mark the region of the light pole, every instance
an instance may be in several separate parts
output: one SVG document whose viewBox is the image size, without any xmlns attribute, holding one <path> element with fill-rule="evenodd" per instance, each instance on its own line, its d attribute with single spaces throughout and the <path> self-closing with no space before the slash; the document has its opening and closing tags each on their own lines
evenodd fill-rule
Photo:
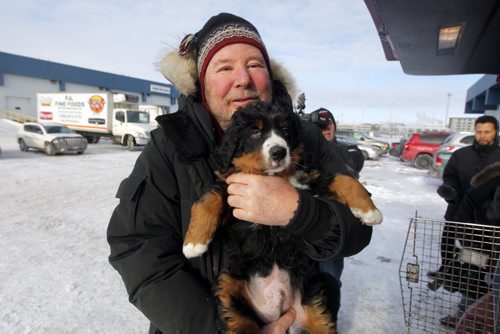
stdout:
<svg viewBox="0 0 500 334">
<path fill-rule="evenodd" d="M 452 95 L 451 93 L 447 93 L 447 101 L 445 117 L 444 122 L 444 127 L 447 128 L 448 128 L 447 122 L 448 118 L 449 105 L 451 96 Z"/>
</svg>

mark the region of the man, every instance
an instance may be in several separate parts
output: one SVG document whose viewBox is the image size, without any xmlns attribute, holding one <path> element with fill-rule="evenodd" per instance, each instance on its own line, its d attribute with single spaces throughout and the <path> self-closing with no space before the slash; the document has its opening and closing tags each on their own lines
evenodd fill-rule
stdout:
<svg viewBox="0 0 500 334">
<path fill-rule="evenodd" d="M 177 113 L 159 117 L 160 128 L 152 132 L 150 143 L 140 155 L 132 172 L 121 184 L 117 193 L 120 203 L 115 210 L 109 224 L 107 237 L 111 248 L 110 263 L 119 271 L 129 294 L 129 299 L 151 322 L 150 333 L 217 333 L 216 301 L 211 290 L 212 284 L 224 266 L 224 245 L 216 234 L 207 252 L 201 257 L 186 259 L 182 253 L 182 242 L 189 223 L 191 206 L 215 180 L 212 152 L 230 121 L 231 116 L 237 108 L 258 101 L 290 101 L 283 69 L 270 61 L 264 44 L 256 28 L 248 21 L 230 14 L 223 13 L 211 18 L 197 34 L 185 36 L 179 48 L 166 55 L 159 65 L 161 71 L 182 93 Z M 317 198 L 307 191 L 295 189 L 281 178 L 237 173 L 228 178 L 228 202 L 236 218 L 259 224 L 277 225 L 301 236 L 309 246 L 308 255 L 315 260 L 355 254 L 369 243 L 372 230 L 353 217 L 349 209 L 338 203 Z M 308 152 L 316 157 L 326 173 L 344 171 L 342 167 L 337 167 L 335 154 L 327 149 L 326 142 L 314 125 L 303 124 Z M 262 333 L 284 333 L 295 318 L 295 310 L 291 309 L 280 318 L 262 329 Z"/>
<path fill-rule="evenodd" d="M 336 127 L 337 127 L 335 119 L 332 113 L 325 108 L 320 108 L 310 113 L 311 122 L 312 120 L 321 130 L 324 137 L 328 142 L 334 144 L 331 145 L 344 162 L 350 174 L 358 178 L 361 170 L 364 164 L 364 156 L 357 146 L 342 144 L 337 141 L 336 134 Z"/>
<path fill-rule="evenodd" d="M 452 154 L 443 174 L 443 183 L 438 189 L 438 194 L 448 202 L 448 206 L 445 215 L 445 220 L 453 220 L 457 209 L 465 193 L 469 189 L 471 178 L 487 166 L 495 162 L 500 160 L 500 149 L 498 141 L 498 123 L 496 117 L 485 115 L 476 119 L 475 124 L 475 139 L 472 145 L 459 149 Z"/>
<path fill-rule="evenodd" d="M 473 176 L 489 165 L 500 160 L 500 149 L 498 141 L 498 123 L 497 118 L 487 115 L 476 118 L 475 125 L 475 139 L 472 145 L 459 149 L 452 154 L 443 174 L 443 183 L 437 190 L 438 194 L 446 200 L 448 205 L 445 215 L 446 221 L 452 221 L 456 220 L 456 213 L 467 191 L 470 187 L 470 182 Z M 447 263 L 452 260 L 457 251 L 455 245 L 455 228 L 449 224 L 445 224 L 442 234 L 441 250 L 442 264 L 438 271 L 429 273 L 432 279 L 429 288 L 435 290 L 442 284 L 441 280 L 434 278 L 448 269 Z M 442 318 L 442 323 L 450 327 L 454 327 L 456 323 L 457 317 L 453 316 Z M 464 296 L 462 303 L 468 303 L 470 299 Z"/>
<path fill-rule="evenodd" d="M 320 108 L 310 113 L 310 120 L 320 128 L 324 137 L 330 144 L 331 149 L 335 151 L 345 164 L 350 174 L 358 178 L 361 170 L 364 164 L 364 157 L 361 151 L 354 145 L 343 145 L 337 142 L 336 137 L 336 122 L 332 113 L 325 108 Z M 341 277 L 344 266 L 344 258 L 336 258 L 319 262 L 321 271 L 329 274 L 336 279 L 341 288 Z M 341 295 L 339 291 L 338 301 L 340 306 Z M 334 314 L 334 320 L 337 321 L 337 314 Z"/>
<path fill-rule="evenodd" d="M 456 221 L 482 225 L 472 229 L 467 229 L 464 234 L 456 233 L 462 247 L 475 256 L 462 257 L 460 261 L 470 264 L 472 274 L 460 276 L 465 278 L 462 283 L 468 290 L 480 292 L 477 297 L 481 297 L 467 308 L 458 323 L 456 333 L 465 333 L 475 328 L 475 332 L 496 333 L 500 330 L 499 323 L 495 323 L 494 319 L 500 320 L 500 314 L 498 306 L 499 297 L 500 269 L 498 265 L 499 255 L 495 240 L 500 224 L 500 161 L 485 168 L 471 179 L 470 187 L 465 194 L 461 204 L 458 208 L 455 217 Z M 484 261 L 479 265 L 474 261 L 467 262 L 467 260 L 480 259 Z"/>
</svg>

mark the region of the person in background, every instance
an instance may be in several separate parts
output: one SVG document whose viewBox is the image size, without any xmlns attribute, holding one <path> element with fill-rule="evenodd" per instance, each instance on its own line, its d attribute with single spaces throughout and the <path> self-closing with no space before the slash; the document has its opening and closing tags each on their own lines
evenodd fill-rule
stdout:
<svg viewBox="0 0 500 334">
<path fill-rule="evenodd" d="M 456 151 L 452 154 L 443 174 L 443 184 L 438 187 L 437 191 L 440 196 L 447 201 L 448 205 L 445 215 L 445 220 L 450 221 L 456 220 L 457 209 L 461 204 L 465 194 L 470 187 L 470 182 L 473 176 L 489 165 L 500 160 L 500 149 L 498 139 L 498 121 L 494 116 L 487 115 L 476 118 L 475 125 L 475 138 L 473 144 L 462 148 Z M 452 224 L 445 223 L 442 234 L 441 249 L 441 256 L 442 260 L 440 268 L 435 272 L 428 273 L 430 278 L 429 287 L 431 290 L 435 290 L 443 284 L 443 280 L 438 278 L 448 270 L 450 270 L 449 265 L 458 251 L 455 246 L 455 226 Z M 458 316 L 449 316 L 442 319 L 442 324 L 451 327 L 455 327 Z M 465 304 L 460 308 L 464 309 L 468 303 L 474 300 L 465 296 L 460 304 Z"/>
<path fill-rule="evenodd" d="M 470 289 L 485 293 L 464 311 L 457 324 L 456 333 L 498 333 L 500 327 L 498 327 L 499 309 L 500 269 L 498 262 L 500 251 L 498 244 L 500 220 L 500 161 L 485 168 L 471 179 L 471 186 L 465 194 L 461 204 L 458 208 L 455 217 L 455 221 L 482 225 L 475 228 L 465 228 L 466 233 L 457 232 L 463 250 L 474 254 L 472 256 L 462 257 L 462 262 L 471 259 L 482 259 L 481 263 L 470 264 L 481 281 Z M 470 285 L 472 275 L 468 275 L 466 284 Z"/>
<path fill-rule="evenodd" d="M 364 164 L 364 157 L 361 151 L 355 145 L 346 145 L 338 143 L 336 139 L 336 122 L 332 113 L 325 108 L 320 108 L 310 113 L 310 120 L 320 128 L 324 137 L 329 143 L 330 146 L 342 160 L 345 164 L 350 174 L 359 179 L 359 174 Z M 344 266 L 344 258 L 334 258 L 319 262 L 321 272 L 329 274 L 336 279 L 340 287 L 342 286 L 341 277 Z M 340 306 L 341 303 L 341 294 L 339 291 L 338 302 Z M 333 319 L 337 320 L 337 314 L 335 314 Z"/>
<path fill-rule="evenodd" d="M 333 143 L 332 147 L 342 159 L 351 175 L 359 179 L 359 174 L 364 164 L 364 156 L 357 146 L 353 145 L 348 145 L 339 143 L 336 138 L 336 133 L 337 125 L 333 115 L 327 108 L 320 108 L 310 113 L 310 120 L 320 128 L 324 137 L 329 143 Z"/>
<path fill-rule="evenodd" d="M 256 28 L 245 19 L 228 13 L 221 13 L 209 19 L 198 33 L 185 36 L 178 49 L 170 50 L 159 64 L 160 72 L 181 91 L 178 112 L 158 117 L 159 128 L 152 131 L 150 141 L 138 158 L 132 172 L 120 185 L 116 196 L 120 199 L 109 222 L 107 238 L 111 251 L 109 261 L 121 276 L 129 295 L 129 299 L 151 322 L 150 333 L 219 333 L 216 297 L 212 293 L 213 283 L 224 268 L 225 260 L 224 242 L 216 234 L 206 253 L 199 257 L 187 259 L 182 252 L 183 239 L 189 224 L 192 204 L 215 182 L 214 150 L 230 123 L 232 114 L 239 108 L 259 101 L 276 103 L 289 101 L 292 112 L 289 90 L 292 86 L 292 81 L 286 70 L 269 58 L 267 50 Z M 228 203 L 235 218 L 258 224 L 277 226 L 301 237 L 308 246 L 307 255 L 317 261 L 329 258 L 349 256 L 358 253 L 370 242 L 372 229 L 353 216 L 349 208 L 337 202 L 316 197 L 307 190 L 298 190 L 281 177 L 236 173 L 228 177 Z M 322 170 L 331 175 L 346 171 L 315 125 L 303 121 L 304 142 L 305 148 Z M 285 333 L 295 319 L 296 311 L 292 307 L 272 322 L 263 326 L 261 333 Z"/>
</svg>

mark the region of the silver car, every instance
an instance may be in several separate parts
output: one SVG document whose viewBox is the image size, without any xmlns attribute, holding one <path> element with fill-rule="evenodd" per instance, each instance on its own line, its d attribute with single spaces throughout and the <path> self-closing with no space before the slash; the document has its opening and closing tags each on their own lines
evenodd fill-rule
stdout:
<svg viewBox="0 0 500 334">
<path fill-rule="evenodd" d="M 358 148 L 362 153 L 365 159 L 366 160 L 370 159 L 374 160 L 375 159 L 379 159 L 382 154 L 382 152 L 379 147 L 368 145 L 364 145 L 360 144 L 356 141 L 350 137 L 340 135 L 336 135 L 337 142 L 340 144 L 351 145 L 357 146 Z"/>
<path fill-rule="evenodd" d="M 60 153 L 67 153 L 74 152 L 81 155 L 87 148 L 87 140 L 79 134 L 74 133 L 67 127 L 62 124 L 53 122 L 49 123 L 42 123 L 30 122 L 28 123 L 24 123 L 17 133 L 17 140 L 21 151 L 27 151 L 31 148 L 45 151 L 46 154 L 53 155 Z"/>
<path fill-rule="evenodd" d="M 459 149 L 459 148 L 471 145 L 473 143 L 475 136 L 474 132 L 458 132 L 452 134 L 447 137 L 443 143 L 438 149 L 433 156 L 432 164 L 429 170 L 429 175 L 434 176 L 432 177 L 442 178 L 444 170 L 452 153 Z"/>
</svg>

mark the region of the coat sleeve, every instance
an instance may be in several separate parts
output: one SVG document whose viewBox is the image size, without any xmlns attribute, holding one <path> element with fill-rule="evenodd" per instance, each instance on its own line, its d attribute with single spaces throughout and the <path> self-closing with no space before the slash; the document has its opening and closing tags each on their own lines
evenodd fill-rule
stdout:
<svg viewBox="0 0 500 334">
<path fill-rule="evenodd" d="M 179 197 L 177 191 L 177 183 L 172 169 L 151 142 L 141 154 L 131 175 L 121 182 L 117 195 L 120 201 L 111 218 L 107 232 L 107 238 L 111 251 L 109 259 L 111 264 L 120 274 L 127 290 L 130 302 L 134 305 L 151 321 L 153 326 L 158 328 L 164 333 L 216 333 L 216 306 L 208 282 L 203 279 L 199 273 L 192 269 L 182 253 L 182 234 Z"/>
<path fill-rule="evenodd" d="M 299 206 L 295 215 L 287 227 L 291 232 L 301 235 L 308 245 L 308 252 L 311 257 L 317 260 L 350 256 L 358 253 L 369 244 L 372 234 L 372 227 L 362 224 L 360 220 L 354 217 L 348 207 L 337 202 L 315 197 L 308 191 L 299 191 Z M 340 172 L 346 173 L 346 168 L 336 150 L 332 149 L 315 126 L 311 131 L 312 140 L 309 144 L 317 148 L 322 171 L 328 177 Z"/>
<path fill-rule="evenodd" d="M 452 187 L 460 193 L 460 185 L 458 173 L 458 164 L 456 156 L 458 156 L 456 154 L 452 154 L 444 170 L 443 175 L 443 183 L 448 185 Z"/>
<path fill-rule="evenodd" d="M 359 148 L 353 145 L 348 145 L 336 144 L 340 149 L 343 161 L 345 162 L 348 168 L 352 171 L 354 176 L 359 177 L 359 173 L 360 173 L 363 167 L 364 163 L 364 158 L 363 154 Z"/>
</svg>

